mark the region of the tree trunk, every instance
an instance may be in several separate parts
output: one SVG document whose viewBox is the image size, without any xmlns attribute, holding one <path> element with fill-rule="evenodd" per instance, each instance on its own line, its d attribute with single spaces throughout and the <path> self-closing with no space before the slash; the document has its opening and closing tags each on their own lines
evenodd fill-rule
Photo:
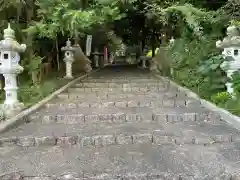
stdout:
<svg viewBox="0 0 240 180">
<path fill-rule="evenodd" d="M 154 28 L 151 36 L 151 40 L 152 52 L 152 57 L 156 56 L 155 55 L 155 28 Z"/>
<path fill-rule="evenodd" d="M 57 58 L 56 56 L 57 60 L 57 66 L 59 72 L 60 70 L 60 65 L 59 52 L 58 41 L 58 37 L 56 37 L 55 43 L 57 54 Z"/>
</svg>

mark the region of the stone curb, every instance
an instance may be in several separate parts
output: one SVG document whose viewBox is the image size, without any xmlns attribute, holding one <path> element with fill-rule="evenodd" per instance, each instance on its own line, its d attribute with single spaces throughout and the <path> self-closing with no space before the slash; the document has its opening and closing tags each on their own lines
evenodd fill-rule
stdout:
<svg viewBox="0 0 240 180">
<path fill-rule="evenodd" d="M 173 124 L 179 122 L 217 122 L 216 119 L 217 121 L 220 117 L 219 116 L 212 113 L 204 113 L 206 112 L 194 113 L 190 112 L 184 113 L 153 113 L 146 116 L 137 113 L 132 113 L 128 114 L 119 112 L 118 113 L 110 114 L 108 113 L 96 115 L 97 114 L 88 114 L 88 115 L 76 113 L 67 115 L 64 115 L 64 111 L 63 114 L 47 115 L 42 116 L 38 115 L 33 115 L 28 118 L 29 122 L 35 119 L 39 119 L 42 124 L 50 124 L 54 123 L 69 124 L 78 124 L 91 123 L 95 124 L 102 123 L 119 123 L 136 122 L 140 122 L 144 121 L 148 122 L 165 123 L 169 123 Z"/>
<path fill-rule="evenodd" d="M 240 129 L 240 117 L 237 116 L 224 109 L 219 107 L 212 103 L 204 99 L 201 99 L 197 94 L 193 92 L 189 89 L 185 87 L 180 86 L 178 83 L 174 82 L 168 78 L 156 75 L 156 77 L 160 78 L 166 81 L 167 80 L 169 81 L 171 85 L 178 87 L 180 91 L 184 91 L 187 95 L 188 97 L 193 98 L 200 101 L 202 105 L 203 106 L 220 115 L 222 120 L 226 122 L 233 127 L 238 129 L 239 131 Z"/>
<path fill-rule="evenodd" d="M 170 99 L 165 98 L 154 101 L 133 101 L 135 100 L 115 101 L 101 102 L 83 103 L 63 102 L 48 103 L 46 104 L 46 108 L 62 108 L 66 109 L 75 108 L 80 108 L 84 107 L 93 108 L 98 108 L 117 107 L 122 108 L 133 107 L 137 108 L 144 107 L 150 107 L 152 108 L 157 107 L 165 108 L 184 107 L 190 107 L 193 105 L 200 105 L 200 101 L 183 100 L 171 99 Z"/>
<path fill-rule="evenodd" d="M 153 173 L 140 173 L 136 174 L 134 173 L 112 174 L 106 174 L 108 173 L 93 176 L 85 175 L 84 173 L 79 176 L 80 175 L 74 175 L 77 173 L 65 173 L 64 175 L 56 176 L 24 176 L 24 172 L 11 172 L 13 173 L 8 173 L 1 175 L 0 173 L 0 178 L 4 180 L 137 180 L 141 179 L 148 180 L 178 180 L 193 179 L 196 177 L 192 175 L 188 175 L 183 173 L 179 174 L 167 172 Z M 236 180 L 239 179 L 240 175 L 237 173 L 232 173 L 232 174 L 224 172 L 217 175 L 216 174 L 216 179 L 232 180 Z"/>
<path fill-rule="evenodd" d="M 83 148 L 86 147 L 102 147 L 114 145 L 118 146 L 119 145 L 137 144 L 170 145 L 179 145 L 181 146 L 187 144 L 191 145 L 206 146 L 211 146 L 211 145 L 227 143 L 228 144 L 240 141 L 240 135 L 205 135 L 198 137 L 193 136 L 189 135 L 182 136 L 182 137 L 178 136 L 166 135 L 169 133 L 164 131 L 156 130 L 151 133 L 139 133 L 131 135 L 121 134 L 116 135 L 114 134 L 103 135 L 87 136 L 74 135 L 72 136 L 46 136 L 42 137 L 28 136 L 17 137 L 1 138 L 0 143 L 1 147 L 17 146 L 20 147 L 29 147 L 52 146 L 70 146 Z"/>
<path fill-rule="evenodd" d="M 62 87 L 51 94 L 36 104 L 27 109 L 24 110 L 15 116 L 9 119 L 8 119 L 2 123 L 0 123 L 0 133 L 6 131 L 12 127 L 25 121 L 25 117 L 30 114 L 32 113 L 41 107 L 49 101 L 68 88 L 74 84 L 78 81 L 87 77 L 91 74 L 96 72 L 100 70 L 101 69 L 98 69 L 84 75 L 82 75 L 71 81 L 67 84 Z"/>
</svg>

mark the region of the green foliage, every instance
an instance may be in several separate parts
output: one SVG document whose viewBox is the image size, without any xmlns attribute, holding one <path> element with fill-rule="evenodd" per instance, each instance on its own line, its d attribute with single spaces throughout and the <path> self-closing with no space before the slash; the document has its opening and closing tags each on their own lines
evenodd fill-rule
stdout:
<svg viewBox="0 0 240 180">
<path fill-rule="evenodd" d="M 25 106 L 28 107 L 36 103 L 40 100 L 44 98 L 48 95 L 62 86 L 68 82 L 67 80 L 62 80 L 57 78 L 56 79 L 56 74 L 54 74 L 55 77 L 53 78 L 54 77 L 49 78 L 43 82 L 44 83 L 32 85 L 32 83 L 30 82 L 26 82 L 20 86 L 19 90 L 19 100 L 25 103 Z"/>
<path fill-rule="evenodd" d="M 234 89 L 235 94 L 236 92 L 236 97 L 237 95 L 240 99 L 240 72 L 235 72 L 232 76 L 232 81 L 231 79 L 233 89 Z"/>
<path fill-rule="evenodd" d="M 40 21 L 34 22 L 32 26 L 28 27 L 25 31 L 31 34 L 37 34 L 41 37 L 47 37 L 53 39 L 60 33 L 63 35 L 68 34 L 73 37 L 75 34 L 75 32 L 79 32 L 83 33 L 90 30 L 93 26 L 98 25 L 103 25 L 113 21 L 121 19 L 125 15 L 120 13 L 119 9 L 116 4 L 109 1 L 102 4 L 104 2 L 100 2 L 92 5 L 92 8 L 84 9 L 80 7 L 82 6 L 76 4 L 75 1 L 59 0 L 45 1 L 47 0 L 39 0 L 37 4 L 39 8 L 37 12 L 39 17 Z"/>
<path fill-rule="evenodd" d="M 218 105 L 223 105 L 228 102 L 228 101 L 232 99 L 231 95 L 227 92 L 219 92 L 219 93 L 212 95 L 211 98 L 212 102 L 213 102 Z"/>
<path fill-rule="evenodd" d="M 169 60 L 171 57 L 172 67 L 174 72 L 173 74 L 173 78 L 182 84 L 192 89 L 205 98 L 209 98 L 215 93 L 224 91 L 225 89 L 226 76 L 222 70 L 221 71 L 220 65 L 223 60 L 222 56 L 216 56 L 213 52 L 214 40 L 208 39 L 203 39 L 191 41 L 186 39 L 177 39 L 173 46 L 169 47 L 167 54 Z"/>
<path fill-rule="evenodd" d="M 31 57 L 30 61 L 26 61 L 24 62 L 29 62 L 29 63 L 25 65 L 27 71 L 30 72 L 34 71 L 39 70 L 40 67 L 42 63 L 43 58 L 35 54 Z"/>
</svg>

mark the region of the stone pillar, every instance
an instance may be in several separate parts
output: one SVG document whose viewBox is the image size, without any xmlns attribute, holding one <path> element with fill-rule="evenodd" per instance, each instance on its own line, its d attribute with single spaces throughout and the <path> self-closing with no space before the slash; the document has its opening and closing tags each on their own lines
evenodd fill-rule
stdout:
<svg viewBox="0 0 240 180">
<path fill-rule="evenodd" d="M 73 79 L 72 72 L 72 64 L 74 61 L 74 53 L 75 49 L 71 46 L 71 41 L 68 39 L 67 43 L 66 41 L 66 46 L 61 48 L 61 50 L 65 52 L 64 56 L 65 56 L 63 60 L 65 62 L 66 66 L 66 76 L 63 78 L 69 79 Z"/>
<path fill-rule="evenodd" d="M 100 64 L 99 60 L 100 62 L 100 54 L 95 48 L 95 52 L 93 54 L 93 63 L 95 68 L 99 68 Z"/>
<path fill-rule="evenodd" d="M 142 67 L 143 69 L 147 68 L 146 65 L 146 58 L 143 58 L 142 61 Z"/>
<path fill-rule="evenodd" d="M 239 71 L 240 67 L 240 38 L 239 31 L 236 26 L 229 26 L 227 29 L 227 35 L 223 40 L 223 41 L 220 40 L 216 42 L 216 46 L 219 48 L 223 49 L 223 51 L 222 53 L 224 57 L 225 61 L 221 64 L 221 68 L 226 72 L 229 79 L 232 79 L 232 74 L 233 76 L 234 72 Z M 234 90 L 233 90 L 231 81 L 230 81 L 226 83 L 227 91 L 228 92 L 234 96 Z"/>
<path fill-rule="evenodd" d="M 0 41 L 0 54 L 1 52 L 0 59 L 0 73 L 4 75 L 5 81 L 5 100 L 3 105 L 3 109 L 6 117 L 10 117 L 15 115 L 21 111 L 24 107 L 23 103 L 19 102 L 17 94 L 17 88 L 18 90 L 17 81 L 17 75 L 21 73 L 24 70 L 22 66 L 19 65 L 20 57 L 19 53 L 24 52 L 25 52 L 26 48 L 26 44 L 22 44 L 20 45 L 15 39 L 15 31 L 11 29 L 10 24 L 8 24 L 8 28 L 4 30 L 4 40 Z"/>
</svg>

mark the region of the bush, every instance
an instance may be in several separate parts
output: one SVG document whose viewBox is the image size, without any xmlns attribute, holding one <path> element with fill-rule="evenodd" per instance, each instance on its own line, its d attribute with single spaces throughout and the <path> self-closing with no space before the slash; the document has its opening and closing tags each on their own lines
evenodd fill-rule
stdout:
<svg viewBox="0 0 240 180">
<path fill-rule="evenodd" d="M 200 39 L 191 41 L 187 39 L 182 38 L 176 40 L 173 46 L 169 47 L 167 50 L 167 58 L 171 59 L 172 69 L 173 71 L 172 78 L 181 84 L 190 88 L 201 96 L 205 98 L 210 98 L 214 93 L 225 91 L 226 74 L 221 70 L 220 65 L 223 60 L 221 56 L 216 56 L 216 52 L 212 52 L 215 48 L 215 41 L 209 38 Z"/>
<path fill-rule="evenodd" d="M 222 56 L 220 50 L 219 52 L 215 46 L 216 38 L 207 37 L 209 38 L 198 39 L 191 41 L 185 38 L 182 38 L 175 40 L 174 44 L 167 48 L 167 58 L 171 60 L 171 64 L 173 72 L 171 78 L 180 84 L 187 87 L 192 90 L 198 94 L 203 98 L 211 101 L 217 105 L 228 110 L 236 115 L 240 115 L 240 72 L 235 73 L 232 77 L 233 88 L 236 93 L 234 98 L 228 93 L 225 84 L 229 80 L 226 74 L 220 67 L 221 64 L 224 60 Z"/>
</svg>

